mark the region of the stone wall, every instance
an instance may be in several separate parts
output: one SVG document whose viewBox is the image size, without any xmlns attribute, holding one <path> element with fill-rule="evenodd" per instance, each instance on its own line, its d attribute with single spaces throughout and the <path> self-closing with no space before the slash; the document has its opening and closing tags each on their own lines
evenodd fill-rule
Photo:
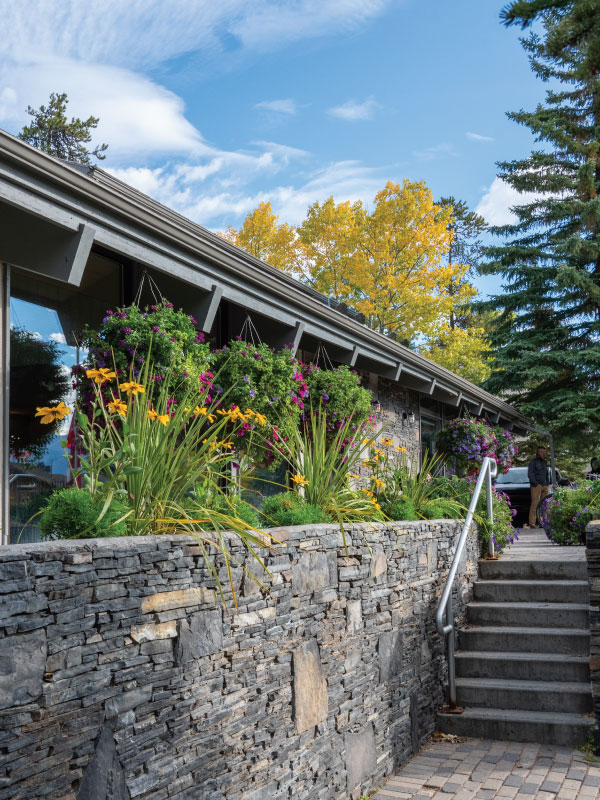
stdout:
<svg viewBox="0 0 600 800">
<path fill-rule="evenodd" d="M 232 576 L 240 607 L 236 611 L 221 562 L 226 606 L 215 600 L 214 581 L 193 538 L 181 536 L 89 540 L 0 547 L 0 800 L 279 800 L 337 800 L 356 797 L 379 784 L 434 731 L 436 709 L 443 702 L 445 665 L 442 643 L 434 629 L 434 614 L 460 523 L 442 521 L 363 525 L 348 531 L 348 554 L 343 546 L 339 529 L 331 525 L 273 530 L 285 545 L 265 556 L 267 594 L 236 566 Z M 476 535 L 472 535 L 461 566 L 456 597 L 458 613 L 463 614 L 477 567 Z M 236 544 L 233 550 L 241 561 L 245 552 Z"/>
<path fill-rule="evenodd" d="M 593 521 L 586 527 L 586 550 L 590 596 L 590 668 L 591 682 L 595 720 L 594 733 L 596 752 L 600 757 L 600 521 Z"/>
</svg>

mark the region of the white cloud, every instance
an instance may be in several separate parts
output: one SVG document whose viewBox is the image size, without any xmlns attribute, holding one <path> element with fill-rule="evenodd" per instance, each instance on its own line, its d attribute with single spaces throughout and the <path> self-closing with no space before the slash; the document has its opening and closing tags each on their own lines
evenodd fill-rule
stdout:
<svg viewBox="0 0 600 800">
<path fill-rule="evenodd" d="M 436 145 L 413 152 L 414 157 L 422 161 L 430 161 L 449 156 L 452 157 L 456 157 L 457 155 L 452 145 L 447 142 L 443 142 Z"/>
<path fill-rule="evenodd" d="M 284 221 L 296 224 L 303 219 L 310 204 L 334 196 L 336 202 L 363 200 L 367 204 L 382 187 L 387 177 L 387 169 L 368 167 L 356 161 L 335 162 L 323 168 L 309 170 L 300 175 L 298 185 L 280 184 L 268 186 L 261 173 L 260 188 L 254 188 L 257 167 L 249 156 L 247 163 L 223 162 L 223 170 L 208 176 L 204 168 L 181 162 L 156 169 L 138 169 L 110 170 L 114 175 L 192 220 L 208 227 L 221 229 L 230 224 L 236 225 L 261 202 L 271 201 L 275 213 Z M 272 169 L 277 170 L 276 153 L 269 153 L 273 160 Z M 298 160 L 303 159 L 308 154 L 298 151 Z"/>
<path fill-rule="evenodd" d="M 292 115 L 297 114 L 297 107 L 295 101 L 290 98 L 278 100 L 264 101 L 255 104 L 254 108 L 260 110 Z"/>
<path fill-rule="evenodd" d="M 357 101 L 352 99 L 339 106 L 333 107 L 328 110 L 329 115 L 348 121 L 371 120 L 375 114 L 376 110 L 380 108 L 379 104 L 371 97 L 362 102 Z"/>
<path fill-rule="evenodd" d="M 59 344 L 66 344 L 66 338 L 63 333 L 57 332 L 55 333 L 51 333 L 49 336 L 49 340 L 55 342 Z"/>
<path fill-rule="evenodd" d="M 495 141 L 493 137 L 488 136 L 479 134 L 472 132 L 468 132 L 464 135 L 468 138 L 475 141 L 490 142 Z"/>
<path fill-rule="evenodd" d="M 225 69 L 258 52 L 278 49 L 293 41 L 350 31 L 383 12 L 393 0 L 253 0 L 222 0 L 218 4 L 211 0 L 97 0 L 63 0 L 58 6 L 49 0 L 28 0 L 24 3 L 0 0 L 1 28 L 11 34 L 0 37 L 0 117 L 0 126 L 16 132 L 28 119 L 25 110 L 28 104 L 36 108 L 47 100 L 51 91 L 66 91 L 70 98 L 69 114 L 86 118 L 90 113 L 101 118 L 94 142 L 108 141 L 110 161 L 116 166 L 131 160 L 133 155 L 147 156 L 202 150 L 206 145 L 200 132 L 186 119 L 183 100 L 142 73 L 178 57 L 193 56 L 196 81 L 203 78 L 207 68 Z M 293 99 L 267 101 L 271 111 L 290 115 L 296 109 Z"/>
<path fill-rule="evenodd" d="M 19 126 L 28 120 L 25 109 L 28 104 L 36 108 L 47 100 L 51 92 L 58 87 L 69 95 L 68 114 L 85 118 L 93 113 L 101 121 L 93 136 L 93 143 L 109 142 L 111 159 L 117 161 L 135 154 L 187 152 L 205 148 L 201 134 L 185 119 L 183 100 L 142 75 L 117 67 L 77 62 L 71 60 L 54 58 L 48 61 L 22 64 L 17 68 L 6 66 L 0 67 L 0 80 L 6 84 L 10 83 L 17 99 L 12 102 L 13 113 L 4 115 Z"/>
<path fill-rule="evenodd" d="M 482 216 L 489 225 L 501 226 L 514 223 L 517 219 L 516 215 L 511 211 L 512 207 L 532 202 L 537 196 L 533 193 L 520 193 L 500 178 L 496 177 L 481 199 L 475 211 Z"/>
</svg>

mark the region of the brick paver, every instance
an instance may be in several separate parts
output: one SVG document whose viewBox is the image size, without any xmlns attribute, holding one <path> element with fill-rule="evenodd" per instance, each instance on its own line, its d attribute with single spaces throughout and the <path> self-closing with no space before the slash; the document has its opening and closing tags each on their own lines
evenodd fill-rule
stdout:
<svg viewBox="0 0 600 800">
<path fill-rule="evenodd" d="M 374 795 L 372 800 L 535 800 L 600 800 L 600 760 L 591 761 L 580 751 L 564 747 L 473 739 L 463 739 L 458 742 L 432 740 Z"/>
</svg>

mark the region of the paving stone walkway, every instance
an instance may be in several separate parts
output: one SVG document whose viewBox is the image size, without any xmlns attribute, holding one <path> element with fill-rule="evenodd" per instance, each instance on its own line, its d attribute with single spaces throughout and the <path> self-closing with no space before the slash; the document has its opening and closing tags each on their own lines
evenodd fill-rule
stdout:
<svg viewBox="0 0 600 800">
<path fill-rule="evenodd" d="M 374 795 L 372 800 L 530 800 L 595 800 L 600 797 L 600 761 L 590 762 L 582 752 L 565 747 L 474 739 L 465 739 L 456 743 L 432 740 Z"/>
</svg>

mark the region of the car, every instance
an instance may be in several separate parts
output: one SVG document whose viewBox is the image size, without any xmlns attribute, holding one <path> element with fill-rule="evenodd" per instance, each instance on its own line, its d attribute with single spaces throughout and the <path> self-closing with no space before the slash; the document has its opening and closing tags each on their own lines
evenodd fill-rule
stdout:
<svg viewBox="0 0 600 800">
<path fill-rule="evenodd" d="M 495 480 L 495 487 L 507 495 L 513 508 L 517 513 L 514 520 L 515 524 L 527 524 L 531 501 L 530 486 L 528 478 L 528 466 L 510 468 L 506 473 L 499 474 Z M 557 468 L 556 473 L 556 478 L 558 486 L 571 486 L 570 480 L 562 475 Z M 550 484 L 548 493 L 552 493 L 554 487 Z M 548 479 L 550 480 L 550 473 Z"/>
</svg>

